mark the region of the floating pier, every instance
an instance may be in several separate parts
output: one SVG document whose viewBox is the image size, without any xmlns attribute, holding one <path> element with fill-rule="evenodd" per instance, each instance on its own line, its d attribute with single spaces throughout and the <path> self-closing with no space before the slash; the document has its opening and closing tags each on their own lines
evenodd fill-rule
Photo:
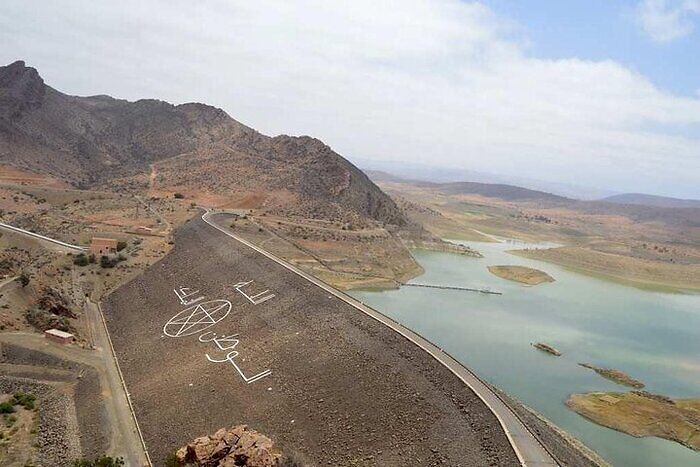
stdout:
<svg viewBox="0 0 700 467">
<path fill-rule="evenodd" d="M 457 286 L 436 285 L 432 284 L 416 283 L 401 283 L 402 286 L 421 287 L 441 289 L 450 290 L 457 290 L 475 292 L 484 294 L 497 295 L 502 295 L 502 293 L 497 291 L 493 291 L 488 289 L 481 289 L 465 287 Z"/>
</svg>

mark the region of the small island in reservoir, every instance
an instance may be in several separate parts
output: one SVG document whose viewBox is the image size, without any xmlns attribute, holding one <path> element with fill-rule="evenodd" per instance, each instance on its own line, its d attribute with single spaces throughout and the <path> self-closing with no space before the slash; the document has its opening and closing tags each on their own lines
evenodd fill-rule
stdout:
<svg viewBox="0 0 700 467">
<path fill-rule="evenodd" d="M 488 266 L 489 272 L 501 278 L 517 282 L 528 285 L 537 285 L 543 283 L 552 282 L 556 281 L 550 275 L 542 271 L 536 269 L 523 266 L 505 265 L 497 265 L 495 266 Z"/>
<path fill-rule="evenodd" d="M 579 363 L 580 366 L 593 370 L 601 376 L 616 383 L 637 389 L 641 389 L 645 387 L 644 383 L 631 377 L 623 372 L 617 369 L 597 367 L 587 363 Z"/>
<path fill-rule="evenodd" d="M 560 351 L 553 347 L 549 345 L 544 343 L 539 342 L 532 345 L 539 350 L 550 354 L 556 356 L 560 356 L 562 355 Z"/>
<path fill-rule="evenodd" d="M 571 395 L 565 403 L 569 408 L 586 418 L 600 425 L 637 437 L 655 436 L 677 442 L 692 449 L 700 451 L 700 399 L 672 399 L 662 395 L 651 394 L 645 391 L 632 391 L 627 393 L 599 392 Z"/>
</svg>

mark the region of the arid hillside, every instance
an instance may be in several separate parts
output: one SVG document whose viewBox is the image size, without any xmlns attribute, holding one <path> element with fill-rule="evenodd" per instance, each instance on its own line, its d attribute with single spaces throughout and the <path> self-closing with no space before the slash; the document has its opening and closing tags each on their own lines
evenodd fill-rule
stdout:
<svg viewBox="0 0 700 467">
<path fill-rule="evenodd" d="M 46 85 L 37 71 L 20 61 L 0 68 L 0 185 L 9 188 L 0 217 L 30 230 L 61 237 L 69 230 L 80 233 L 85 210 L 43 204 L 30 214 L 20 203 L 29 186 L 51 189 L 51 196 L 39 194 L 37 200 L 61 195 L 60 190 L 106 193 L 120 195 L 109 209 L 115 212 L 125 209 L 137 217 L 134 207 L 145 203 L 155 207 L 176 202 L 178 212 L 196 206 L 234 211 L 241 218 L 240 233 L 257 239 L 281 255 L 339 287 L 391 287 L 422 272 L 406 246 L 450 247 L 407 218 L 404 211 L 361 171 L 318 139 L 306 136 L 266 136 L 234 120 L 221 109 L 198 103 L 175 105 L 155 100 L 124 101 L 104 95 L 85 97 L 68 96 Z M 167 227 L 177 228 L 182 218 Z"/>
<path fill-rule="evenodd" d="M 370 173 L 374 180 L 395 199 L 413 221 L 420 223 L 439 237 L 478 241 L 490 241 L 492 236 L 516 238 L 531 241 L 550 241 L 563 245 L 558 248 L 523 250 L 518 254 L 563 265 L 597 275 L 607 276 L 637 285 L 670 287 L 676 289 L 700 289 L 700 209 L 692 207 L 668 207 L 598 201 L 580 201 L 508 185 L 472 183 L 449 183 L 443 184 L 404 180 L 381 173 Z"/>
<path fill-rule="evenodd" d="M 385 183 L 401 183 L 438 191 L 445 194 L 456 195 L 465 195 L 469 194 L 511 201 L 537 201 L 553 203 L 567 203 L 573 201 L 572 199 L 542 191 L 525 188 L 519 186 L 497 183 L 486 183 L 465 181 L 461 182 L 446 182 L 440 183 L 422 180 L 417 180 L 405 179 L 386 172 L 369 170 L 367 172 L 371 179 L 376 182 Z"/>
<path fill-rule="evenodd" d="M 700 208 L 700 200 L 675 198 L 635 193 L 626 193 L 607 197 L 601 200 L 609 203 L 626 204 L 661 207 L 678 208 Z"/>
<path fill-rule="evenodd" d="M 152 188 L 174 192 L 191 192 L 224 205 L 238 202 L 248 208 L 265 207 L 276 213 L 293 214 L 362 224 L 373 223 L 403 226 L 406 220 L 394 203 L 359 170 L 319 140 L 310 137 L 266 136 L 234 120 L 220 109 L 197 103 L 175 105 L 155 100 L 124 101 L 107 96 L 76 97 L 64 94 L 46 85 L 36 70 L 19 61 L 0 69 L 0 163 L 59 179 L 79 188 L 110 187 L 128 191 Z"/>
</svg>

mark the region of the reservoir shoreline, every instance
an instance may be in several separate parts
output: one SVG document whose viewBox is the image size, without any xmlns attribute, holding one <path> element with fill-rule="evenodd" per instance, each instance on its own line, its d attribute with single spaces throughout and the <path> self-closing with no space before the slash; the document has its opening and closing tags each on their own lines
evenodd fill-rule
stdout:
<svg viewBox="0 0 700 467">
<path fill-rule="evenodd" d="M 571 394 L 595 391 L 619 391 L 620 386 L 588 369 L 578 366 L 578 362 L 592 362 L 628 372 L 646 383 L 650 391 L 676 398 L 697 397 L 700 393 L 700 368 L 690 356 L 700 354 L 700 295 L 671 293 L 625 286 L 618 282 L 577 272 L 563 266 L 510 254 L 513 248 L 541 247 L 545 245 L 515 242 L 487 243 L 469 242 L 470 246 L 482 252 L 484 258 L 467 258 L 446 253 L 411 251 L 425 270 L 420 282 L 460 286 L 491 287 L 504 292 L 503 296 L 491 297 L 448 290 L 404 288 L 382 292 L 352 291 L 351 294 L 429 338 L 490 382 L 580 440 L 614 465 L 692 465 L 700 461 L 700 455 L 673 442 L 656 438 L 635 438 L 595 424 L 568 409 L 563 403 Z M 543 287 L 527 287 L 492 276 L 486 267 L 493 264 L 513 264 L 540 269 L 558 280 Z M 554 359 L 532 348 L 530 343 L 544 341 L 562 351 L 563 356 Z M 425 309 L 437 310 L 426 315 Z"/>
</svg>

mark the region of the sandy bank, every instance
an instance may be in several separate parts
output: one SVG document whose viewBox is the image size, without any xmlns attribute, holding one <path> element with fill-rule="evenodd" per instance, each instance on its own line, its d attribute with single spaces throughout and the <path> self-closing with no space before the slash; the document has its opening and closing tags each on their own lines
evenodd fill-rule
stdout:
<svg viewBox="0 0 700 467">
<path fill-rule="evenodd" d="M 679 399 L 675 400 L 643 391 L 633 391 L 626 393 L 614 393 L 596 392 L 585 394 L 572 394 L 566 402 L 568 407 L 591 421 L 636 437 L 654 436 L 674 441 L 695 450 L 700 450 L 700 399 Z"/>
<path fill-rule="evenodd" d="M 522 266 L 504 265 L 500 265 L 496 266 L 489 266 L 488 269 L 491 273 L 501 278 L 517 282 L 528 285 L 535 285 L 556 281 L 551 276 L 544 272 L 536 269 Z"/>
<path fill-rule="evenodd" d="M 580 366 L 593 370 L 601 376 L 618 384 L 639 389 L 644 388 L 645 384 L 640 381 L 635 379 L 623 372 L 617 369 L 597 367 L 587 363 L 579 363 Z"/>
<path fill-rule="evenodd" d="M 508 252 L 518 256 L 549 262 L 570 268 L 579 272 L 619 281 L 639 287 L 647 287 L 677 290 L 700 290 L 700 265 L 694 264 L 682 264 L 664 263 L 608 253 L 600 252 L 576 246 L 558 247 L 560 248 L 515 250 Z"/>
</svg>

